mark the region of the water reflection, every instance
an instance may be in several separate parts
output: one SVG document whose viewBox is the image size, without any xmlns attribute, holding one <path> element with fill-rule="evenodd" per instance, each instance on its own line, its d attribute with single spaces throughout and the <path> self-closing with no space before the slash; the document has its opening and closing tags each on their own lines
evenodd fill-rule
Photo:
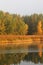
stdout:
<svg viewBox="0 0 43 65">
<path fill-rule="evenodd" d="M 25 56 L 24 60 L 26 61 L 30 61 L 36 63 L 40 63 L 38 62 L 43 63 L 43 51 L 42 53 L 42 57 L 39 56 L 39 52 L 31 52 L 33 53 L 29 53 L 26 55 Z"/>
<path fill-rule="evenodd" d="M 27 62 L 31 62 L 37 64 L 40 62 L 42 65 L 43 63 L 43 51 L 42 53 L 42 57 L 39 56 L 38 52 L 30 52 L 32 53 L 28 52 L 30 53 L 19 53 L 7 54 L 0 54 L 0 64 L 2 65 L 6 65 L 15 64 L 13 65 L 17 64 L 17 65 L 21 63 L 21 61 L 25 62 L 23 61 Z"/>
<path fill-rule="evenodd" d="M 34 46 L 34 45 L 31 45 L 32 46 L 24 47 L 24 46 L 16 46 L 16 47 L 15 46 L 14 47 L 12 46 L 12 48 L 8 46 L 8 47 L 5 48 L 4 50 L 11 50 L 12 49 L 12 50 L 15 50 L 13 52 L 15 51 L 15 53 L 3 53 L 3 54 L 0 53 L 0 65 L 10 65 L 13 64 L 13 65 L 18 65 L 19 64 L 19 65 L 24 65 L 25 62 L 26 64 L 29 65 L 26 63 L 31 62 L 32 65 L 34 63 L 34 64 L 39 64 L 40 63 L 40 64 L 43 64 L 43 52 L 41 51 L 43 48 L 41 49 L 38 48 L 38 46 L 36 45 Z M 25 52 L 22 52 L 22 53 L 21 52 L 20 53 L 16 51 L 16 50 L 23 50 L 24 48 Z M 29 50 L 33 52 L 28 52 L 25 49 L 27 49 L 29 51 Z M 39 52 L 35 52 L 35 50 L 38 50 Z M 22 63 L 22 60 L 24 63 Z M 40 51 L 39 50 L 40 50 Z M 16 52 L 17 52 L 17 53 Z"/>
</svg>

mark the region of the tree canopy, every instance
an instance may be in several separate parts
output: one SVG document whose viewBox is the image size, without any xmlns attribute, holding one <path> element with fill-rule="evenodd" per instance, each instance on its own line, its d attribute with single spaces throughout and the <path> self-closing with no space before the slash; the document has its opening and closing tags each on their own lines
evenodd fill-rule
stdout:
<svg viewBox="0 0 43 65">
<path fill-rule="evenodd" d="M 7 12 L 0 11 L 0 34 L 8 34 L 21 35 L 31 35 L 36 34 L 34 35 L 39 34 L 43 34 L 43 14 L 35 14 L 28 16 L 30 15 L 25 16 L 21 16 L 16 14 L 11 14 Z M 42 27 L 40 27 L 40 26 L 41 26 Z M 40 29 L 40 32 L 39 30 Z M 38 34 L 38 32 L 39 32 L 39 33 Z"/>
<path fill-rule="evenodd" d="M 25 25 L 25 23 L 19 15 L 17 15 L 13 14 L 13 15 L 8 13 L 4 13 L 0 11 L 0 34 L 10 34 L 19 35 L 23 35 L 27 34 L 28 27 L 26 23 Z"/>
</svg>

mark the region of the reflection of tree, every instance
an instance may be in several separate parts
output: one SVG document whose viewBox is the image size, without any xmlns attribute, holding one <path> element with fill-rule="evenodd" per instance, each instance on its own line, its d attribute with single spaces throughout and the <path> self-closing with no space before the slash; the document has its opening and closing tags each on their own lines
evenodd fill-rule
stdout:
<svg viewBox="0 0 43 65">
<path fill-rule="evenodd" d="M 35 63 L 39 63 L 40 62 L 40 63 L 43 63 L 43 51 L 41 56 L 39 55 L 39 52 L 28 52 L 28 53 L 13 53 L 11 54 L 11 53 L 7 53 L 7 54 L 0 54 L 0 65 L 10 65 L 10 64 L 17 64 L 17 65 L 21 63 L 21 61 L 30 61 Z M 38 46 L 37 45 L 31 45 L 31 46 L 28 46 L 28 49 L 31 50 L 32 48 L 33 50 L 38 50 Z M 16 47 L 16 46 L 14 47 L 14 48 L 13 47 L 12 48 L 8 46 L 8 47 L 5 48 L 6 50 L 9 50 L 12 49 L 14 50 L 19 48 L 20 49 L 21 46 L 20 47 Z M 15 47 L 16 47 L 16 48 Z M 23 48 L 23 47 L 22 48 Z"/>
<path fill-rule="evenodd" d="M 12 54 L 0 54 L 0 64 L 3 65 L 8 65 L 13 64 L 17 64 L 21 62 L 21 60 L 23 60 L 26 54 L 24 53 L 16 53 Z"/>
<path fill-rule="evenodd" d="M 43 63 L 43 51 L 42 53 L 42 57 L 40 59 L 40 63 Z"/>
<path fill-rule="evenodd" d="M 30 52 L 26 55 L 25 56 L 24 60 L 27 61 L 31 61 L 35 63 L 40 63 L 38 62 L 43 63 L 43 54 L 42 57 L 40 57 L 38 52 Z"/>
<path fill-rule="evenodd" d="M 38 62 L 43 63 L 43 54 L 42 52 L 42 57 L 39 56 L 38 52 L 29 52 L 28 54 L 24 53 L 20 53 L 8 54 L 0 54 L 0 64 L 3 65 L 7 65 L 14 64 L 18 64 L 16 65 L 20 64 L 21 61 L 30 61 L 36 63 L 40 63 Z"/>
<path fill-rule="evenodd" d="M 37 51 L 38 52 L 39 50 L 39 53 L 38 53 L 40 57 L 42 57 L 43 45 L 41 44 L 37 45 L 32 45 L 28 46 L 28 49 L 31 51 Z"/>
</svg>

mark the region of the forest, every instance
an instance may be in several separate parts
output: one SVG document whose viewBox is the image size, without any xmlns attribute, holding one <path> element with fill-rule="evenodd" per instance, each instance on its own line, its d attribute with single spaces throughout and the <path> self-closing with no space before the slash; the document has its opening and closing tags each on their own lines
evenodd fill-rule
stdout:
<svg viewBox="0 0 43 65">
<path fill-rule="evenodd" d="M 32 14 L 32 15 L 21 16 L 16 14 L 11 14 L 7 12 L 0 11 L 0 35 L 43 35 L 43 14 Z M 26 62 L 29 62 L 29 61 L 34 62 L 35 64 L 38 64 L 40 62 L 42 64 L 43 63 L 43 52 L 41 52 L 42 53 L 40 58 L 40 54 L 39 54 L 40 52 L 37 52 L 35 53 L 35 52 L 31 52 L 31 53 L 7 53 L 7 54 L 5 54 L 3 53 L 3 54 L 0 54 L 0 63 L 1 65 L 10 65 L 11 64 L 17 65 L 21 63 L 21 61 L 26 61 Z M 1 46 L 1 45 L 0 45 L 0 50 L 6 50 L 6 49 L 9 50 L 10 49 L 11 50 L 11 49 L 15 49 L 16 50 L 16 49 L 19 49 L 22 48 L 22 49 L 26 49 L 27 48 L 26 45 L 20 46 L 18 45 L 18 46 L 14 45 L 12 46 L 10 43 L 8 46 L 6 46 L 4 47 L 4 45 Z M 4 41 L 0 38 L 0 40 L 1 42 Z M 43 39 L 41 38 L 42 40 L 39 39 L 40 41 L 42 41 Z M 9 47 L 9 45 L 11 45 L 11 47 Z M 15 41 L 17 38 L 15 40 L 12 40 Z M 31 39 L 29 39 L 30 41 Z M 0 44 L 2 44 L 2 43 L 0 43 Z M 28 50 L 30 49 L 28 48 Z M 7 41 L 8 41 L 8 38 Z M 20 41 L 21 44 L 21 41 Z M 43 43 L 43 42 L 40 42 Z M 6 38 L 4 40 L 6 39 Z M 23 40 L 24 40 L 24 39 Z M 11 40 L 10 41 L 11 41 Z M 33 40 L 32 41 L 33 41 Z M 6 44 L 5 45 L 6 45 Z M 43 47 L 43 46 L 42 46 Z M 32 48 L 32 47 L 31 47 Z M 33 47 L 34 48 L 34 47 Z M 36 47 L 37 48 L 37 47 Z M 43 49 L 43 48 L 42 48 Z M 16 51 L 17 52 L 17 51 Z"/>
<path fill-rule="evenodd" d="M 6 35 L 7 34 L 20 35 L 42 35 L 43 33 L 43 14 L 34 14 L 30 15 L 22 16 L 15 14 L 11 14 L 7 12 L 0 11 L 0 35 L 4 35 L 2 34 Z"/>
</svg>

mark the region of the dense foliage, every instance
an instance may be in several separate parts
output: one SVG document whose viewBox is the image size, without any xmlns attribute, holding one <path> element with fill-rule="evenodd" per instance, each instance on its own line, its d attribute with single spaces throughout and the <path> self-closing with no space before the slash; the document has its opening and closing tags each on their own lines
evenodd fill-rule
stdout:
<svg viewBox="0 0 43 65">
<path fill-rule="evenodd" d="M 12 14 L 14 15 L 7 13 L 3 13 L 5 12 L 0 11 L 0 34 L 15 34 L 13 35 L 21 34 L 19 35 L 23 34 L 21 35 L 27 34 L 27 30 L 28 28 L 27 24 L 25 24 L 21 17 L 18 15 Z"/>
<path fill-rule="evenodd" d="M 10 14 L 6 12 L 7 13 L 0 11 L 0 34 L 11 34 L 18 35 L 22 35 L 29 34 L 27 35 L 31 34 L 29 35 L 34 34 L 43 34 L 43 14 L 39 14 L 38 16 L 38 14 L 34 14 L 30 16 L 22 16 L 22 17 L 19 15 L 14 14 Z"/>
<path fill-rule="evenodd" d="M 29 27 L 28 30 L 28 34 L 43 34 L 43 14 L 38 14 L 40 15 L 36 14 L 34 14 L 30 16 L 24 16 L 22 17 L 24 21 L 28 26 Z"/>
</svg>

